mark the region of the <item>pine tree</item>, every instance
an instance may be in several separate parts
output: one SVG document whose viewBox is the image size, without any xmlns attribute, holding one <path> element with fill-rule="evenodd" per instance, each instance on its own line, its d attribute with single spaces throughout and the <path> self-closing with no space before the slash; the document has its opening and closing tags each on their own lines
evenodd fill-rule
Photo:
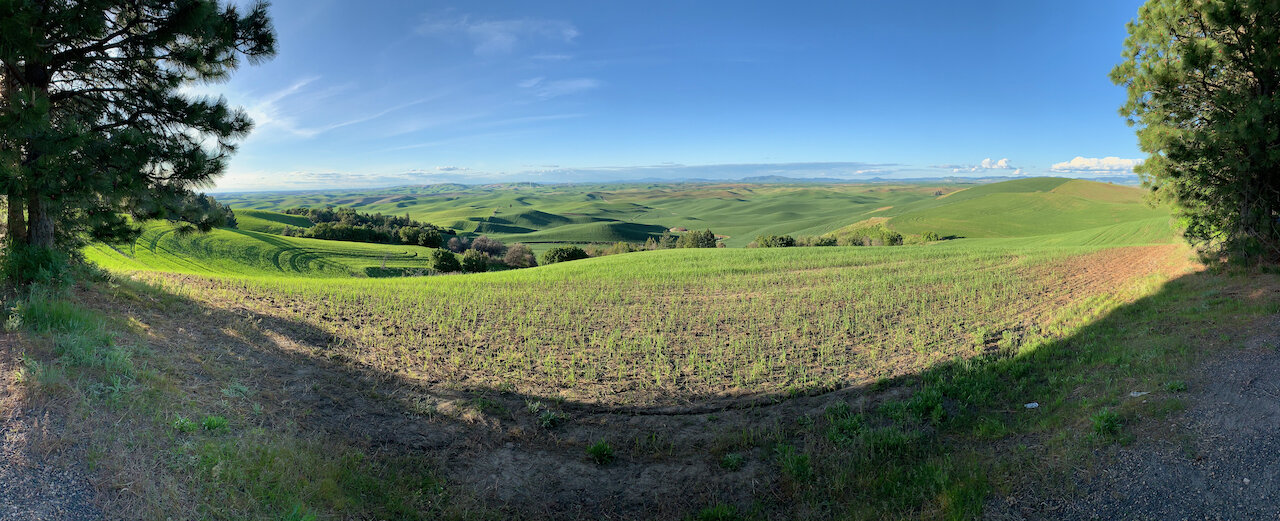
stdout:
<svg viewBox="0 0 1280 521">
<path fill-rule="evenodd" d="M 253 124 L 241 110 L 231 108 L 223 99 L 194 98 L 179 91 L 183 86 L 227 79 L 244 59 L 254 63 L 274 55 L 275 39 L 265 3 L 243 9 L 213 0 L 0 0 L 0 161 L 0 186 L 7 199 L 8 240 L 11 246 L 72 247 L 84 239 L 122 240 L 137 236 L 137 221 L 203 212 L 211 208 L 209 201 L 193 196 L 193 189 L 209 185 L 224 169 L 237 140 L 247 134 Z M 196 219 L 196 228 L 203 229 L 223 223 L 212 213 Z"/>
<path fill-rule="evenodd" d="M 1241 261 L 1280 260 L 1280 102 L 1280 3 L 1218 0 L 1149 0 L 1140 10 L 1138 19 L 1129 25 L 1123 60 L 1112 72 L 1112 80 L 1128 89 L 1128 100 L 1121 111 L 1138 130 L 1139 144 L 1148 157 L 1137 170 L 1159 199 L 1173 202 L 1186 226 L 1184 235 L 1212 258 L 1226 257 Z"/>
</svg>

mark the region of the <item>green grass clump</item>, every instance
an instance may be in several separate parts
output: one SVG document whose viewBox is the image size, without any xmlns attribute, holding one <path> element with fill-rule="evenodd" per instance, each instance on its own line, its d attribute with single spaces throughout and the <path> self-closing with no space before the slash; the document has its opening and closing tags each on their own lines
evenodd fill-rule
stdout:
<svg viewBox="0 0 1280 521">
<path fill-rule="evenodd" d="M 612 446 L 606 440 L 600 440 L 587 447 L 586 452 L 590 459 L 598 465 L 606 465 L 612 462 L 615 458 L 615 452 Z"/>
<path fill-rule="evenodd" d="M 794 483 L 800 483 L 807 482 L 812 476 L 812 470 L 809 455 L 798 451 L 794 446 L 786 444 L 780 444 L 775 449 L 775 457 L 783 475 L 788 478 Z"/>
<path fill-rule="evenodd" d="M 1109 409 L 1103 409 L 1090 417 L 1094 432 L 1100 436 L 1114 436 L 1119 434 L 1123 425 L 1122 420 L 1119 414 Z"/>
<path fill-rule="evenodd" d="M 736 471 L 742 468 L 745 463 L 745 457 L 739 453 L 728 453 L 721 458 L 719 462 L 720 467 L 730 471 Z"/>
<path fill-rule="evenodd" d="M 223 416 L 215 415 L 211 415 L 203 418 L 200 423 L 202 430 L 217 432 L 229 429 L 229 420 Z"/>
<path fill-rule="evenodd" d="M 564 414 L 555 411 L 547 410 L 540 413 L 538 418 L 538 422 L 541 427 L 547 429 L 554 429 L 564 422 L 566 418 Z"/>
<path fill-rule="evenodd" d="M 194 421 L 183 416 L 179 415 L 174 420 L 171 425 L 174 430 L 183 433 L 194 433 L 200 426 Z"/>
</svg>

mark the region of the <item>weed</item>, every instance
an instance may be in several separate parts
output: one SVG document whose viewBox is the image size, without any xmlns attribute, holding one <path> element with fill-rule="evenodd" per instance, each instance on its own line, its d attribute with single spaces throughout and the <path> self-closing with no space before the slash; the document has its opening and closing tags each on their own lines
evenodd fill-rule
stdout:
<svg viewBox="0 0 1280 521">
<path fill-rule="evenodd" d="M 183 416 L 179 415 L 171 424 L 171 427 L 178 432 L 187 433 L 195 432 L 199 427 L 197 423 Z"/>
<path fill-rule="evenodd" d="M 1188 387 L 1186 382 L 1182 380 L 1176 380 L 1166 383 L 1166 389 L 1170 392 L 1183 392 L 1187 391 Z"/>
<path fill-rule="evenodd" d="M 591 460 L 600 465 L 606 465 L 612 462 L 615 458 L 615 453 L 613 448 L 606 440 L 600 440 L 589 446 L 586 451 Z"/>
<path fill-rule="evenodd" d="M 633 453 L 638 454 L 644 454 L 655 457 L 660 457 L 669 456 L 675 452 L 675 443 L 664 433 L 654 431 L 646 435 L 636 437 L 634 441 L 634 448 Z"/>
<path fill-rule="evenodd" d="M 218 432 L 229 429 L 229 420 L 223 416 L 215 415 L 210 415 L 204 417 L 201 421 L 201 426 L 205 431 Z"/>
<path fill-rule="evenodd" d="M 745 457 L 740 453 L 727 453 L 720 460 L 719 465 L 723 468 L 730 471 L 736 471 L 742 468 L 745 463 Z"/>
<path fill-rule="evenodd" d="M 499 402 L 487 397 L 481 396 L 470 399 L 470 406 L 475 410 L 484 414 L 497 415 L 505 413 L 506 409 Z"/>
<path fill-rule="evenodd" d="M 1093 426 L 1094 432 L 1100 436 L 1114 436 L 1120 433 L 1122 426 L 1122 421 L 1120 415 L 1109 409 L 1104 409 L 1091 416 L 1091 421 Z"/>
<path fill-rule="evenodd" d="M 434 417 L 438 412 L 438 406 L 433 402 L 424 398 L 419 397 L 415 397 L 408 401 L 406 405 L 407 410 L 413 415 L 423 417 Z"/>
<path fill-rule="evenodd" d="M 23 324 L 22 315 L 15 312 L 10 314 L 5 318 L 3 329 L 7 332 L 11 332 L 16 331 L 21 328 Z"/>
<path fill-rule="evenodd" d="M 135 387 L 132 380 L 128 380 L 117 374 L 112 374 L 107 377 L 106 382 L 95 382 L 89 385 L 87 390 L 91 394 L 111 404 L 119 404 L 127 393 L 131 392 Z"/>
<path fill-rule="evenodd" d="M 780 444 L 775 449 L 775 456 L 783 473 L 794 482 L 799 483 L 808 481 L 812 476 L 812 470 L 810 464 L 810 455 L 799 452 L 792 446 L 788 444 Z"/>
<path fill-rule="evenodd" d="M 526 400 L 526 408 L 530 414 L 537 414 L 544 408 L 544 404 L 540 401 L 536 400 Z"/>
<path fill-rule="evenodd" d="M 547 410 L 541 413 L 538 418 L 538 422 L 541 427 L 545 429 L 552 429 L 560 425 L 566 418 L 564 414 L 555 411 Z"/>
<path fill-rule="evenodd" d="M 1005 423 L 996 418 L 987 416 L 979 419 L 974 431 L 975 436 L 982 439 L 998 439 L 1003 437 L 1010 432 Z"/>
<path fill-rule="evenodd" d="M 282 518 L 282 521 L 315 521 L 318 519 L 315 513 L 311 512 L 301 505 L 300 504 L 294 506 L 292 510 Z"/>
<path fill-rule="evenodd" d="M 247 397 L 250 392 L 249 388 L 243 384 L 237 381 L 233 381 L 225 387 L 221 389 L 221 394 L 227 398 L 240 398 Z"/>
<path fill-rule="evenodd" d="M 44 363 L 32 358 L 25 358 L 17 380 L 21 382 L 33 384 L 50 392 L 58 392 L 67 389 L 68 383 L 65 371 L 60 367 Z"/>
</svg>

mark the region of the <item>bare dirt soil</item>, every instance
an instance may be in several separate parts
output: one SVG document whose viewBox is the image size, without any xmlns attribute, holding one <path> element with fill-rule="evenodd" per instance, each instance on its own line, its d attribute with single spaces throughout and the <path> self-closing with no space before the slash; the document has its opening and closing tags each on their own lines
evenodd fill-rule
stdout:
<svg viewBox="0 0 1280 521">
<path fill-rule="evenodd" d="M 78 446 L 63 435 L 63 409 L 28 395 L 25 388 L 14 380 L 19 361 L 18 344 L 12 335 L 1 335 L 0 340 L 0 519 L 90 521 L 104 518 L 95 503 L 97 495 L 91 483 Z"/>
</svg>

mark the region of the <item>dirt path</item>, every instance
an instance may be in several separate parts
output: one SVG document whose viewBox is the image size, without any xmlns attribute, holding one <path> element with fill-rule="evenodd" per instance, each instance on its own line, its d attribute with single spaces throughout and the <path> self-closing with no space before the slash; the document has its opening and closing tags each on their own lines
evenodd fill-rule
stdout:
<svg viewBox="0 0 1280 521">
<path fill-rule="evenodd" d="M 17 340 L 11 335 L 2 335 L 0 339 L 0 519 L 89 521 L 103 519 L 101 512 L 94 506 L 95 494 L 83 465 L 73 463 L 69 453 L 74 450 L 58 434 L 61 430 L 62 419 L 56 411 L 32 403 L 21 384 L 13 381 L 17 364 Z"/>
<path fill-rule="evenodd" d="M 1138 441 L 1121 450 L 1103 473 L 1084 487 L 1085 497 L 1067 508 L 1063 519 L 1211 519 L 1215 520 L 1280 519 L 1280 317 L 1274 317 L 1262 323 L 1243 349 L 1231 352 L 1205 365 L 1189 384 L 1187 409 L 1164 425 L 1154 425 L 1137 433 Z"/>
</svg>

